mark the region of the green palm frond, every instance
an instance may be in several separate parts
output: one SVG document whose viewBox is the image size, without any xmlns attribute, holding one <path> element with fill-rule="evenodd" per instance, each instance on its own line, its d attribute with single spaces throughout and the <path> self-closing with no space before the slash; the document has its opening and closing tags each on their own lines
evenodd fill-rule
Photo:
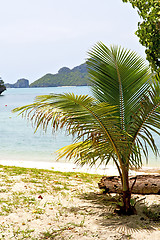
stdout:
<svg viewBox="0 0 160 240">
<path fill-rule="evenodd" d="M 160 126 L 160 78 L 157 74 L 157 76 L 155 76 L 150 84 L 150 89 L 147 91 L 145 93 L 141 99 L 140 106 L 136 113 L 133 114 L 128 132 L 132 137 L 133 139 L 133 143 L 135 143 L 137 147 L 143 151 L 144 155 L 148 161 L 148 146 L 152 149 L 153 153 L 157 156 L 158 152 L 158 149 L 156 143 L 154 139 L 153 134 L 158 134 L 160 137 L 160 130 L 159 132 Z"/>
<path fill-rule="evenodd" d="M 119 107 L 119 114 L 121 117 L 121 125 L 124 129 L 124 125 L 128 123 L 130 120 L 131 111 L 135 112 L 138 106 L 140 98 L 149 87 L 149 80 L 150 72 L 143 59 L 133 52 L 129 50 L 126 50 L 120 47 L 112 46 L 111 49 L 107 48 L 103 43 L 98 43 L 89 53 L 88 65 L 88 69 L 90 76 L 90 80 L 93 84 L 92 89 L 95 97 L 102 102 L 108 102 L 111 104 Z"/>
<path fill-rule="evenodd" d="M 39 96 L 33 104 L 16 109 L 13 111 L 21 111 L 21 113 L 30 118 L 33 122 L 36 128 L 36 129 L 41 126 L 45 131 L 50 122 L 55 132 L 56 129 L 65 127 L 67 129 L 67 133 L 75 137 L 76 145 L 73 145 L 74 148 L 70 148 L 70 152 L 66 152 L 67 156 L 69 157 L 76 156 L 78 160 L 80 155 L 84 162 L 88 159 L 88 163 L 92 159 L 104 158 L 105 155 L 111 157 L 116 152 L 120 159 L 120 152 L 124 147 L 122 143 L 123 134 L 118 126 L 119 121 L 118 117 L 114 117 L 117 110 L 115 106 L 111 106 L 107 103 L 102 103 L 92 97 L 85 95 L 76 96 L 73 94 L 53 94 L 55 95 Z M 83 144 L 76 143 L 83 140 Z"/>
<path fill-rule="evenodd" d="M 108 144 L 104 142 L 101 142 L 93 143 L 93 141 L 89 140 L 85 140 L 85 141 L 73 143 L 73 144 L 66 146 L 62 148 L 57 151 L 58 156 L 58 160 L 62 158 L 62 157 L 66 157 L 69 159 L 74 159 L 74 162 L 82 166 L 86 164 L 90 165 L 91 167 L 95 165 L 99 165 L 103 163 L 103 164 L 107 164 L 111 159 L 113 160 L 114 153 L 113 152 L 113 148 Z"/>
</svg>

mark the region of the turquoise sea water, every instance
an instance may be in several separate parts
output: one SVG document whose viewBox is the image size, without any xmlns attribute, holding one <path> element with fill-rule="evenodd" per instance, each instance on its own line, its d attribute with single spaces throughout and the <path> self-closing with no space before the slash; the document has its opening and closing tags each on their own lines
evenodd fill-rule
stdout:
<svg viewBox="0 0 160 240">
<path fill-rule="evenodd" d="M 7 89 L 0 97 L 0 153 L 0 160 L 20 160 L 47 161 L 51 161 L 55 160 L 55 151 L 62 147 L 71 143 L 73 138 L 66 136 L 64 132 L 60 132 L 54 136 L 49 129 L 46 134 L 42 130 L 38 130 L 35 134 L 31 123 L 16 114 L 10 111 L 16 107 L 22 106 L 33 102 L 35 97 L 38 95 L 43 95 L 52 93 L 56 93 L 73 92 L 76 94 L 82 94 L 84 93 L 89 94 L 89 87 L 58 87 L 54 88 L 41 88 Z"/>
<path fill-rule="evenodd" d="M 33 102 L 34 98 L 38 95 L 42 95 L 46 94 L 55 93 L 74 92 L 76 94 L 87 94 L 91 95 L 90 88 L 88 87 L 58 87 L 54 88 L 39 88 L 13 89 L 9 89 L 3 93 L 0 97 L 0 157 L 0 161 L 3 160 L 38 161 L 55 161 L 55 151 L 62 147 L 67 145 L 71 143 L 73 139 L 69 136 L 66 136 L 64 130 L 63 132 L 59 132 L 55 135 L 51 134 L 51 130 L 46 133 L 39 129 L 35 134 L 31 123 L 26 120 L 21 118 L 21 116 L 17 116 L 17 114 L 11 112 L 12 109 L 16 107 L 25 105 Z M 160 158 L 156 159 L 151 153 L 148 161 L 150 166 L 160 166 Z M 157 137 L 157 141 L 160 148 L 160 142 Z"/>
</svg>

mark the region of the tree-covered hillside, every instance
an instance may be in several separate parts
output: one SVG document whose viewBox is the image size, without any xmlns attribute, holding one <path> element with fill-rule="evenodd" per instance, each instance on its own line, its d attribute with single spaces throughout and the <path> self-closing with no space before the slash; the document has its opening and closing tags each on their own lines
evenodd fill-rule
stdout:
<svg viewBox="0 0 160 240">
<path fill-rule="evenodd" d="M 71 70 L 69 68 L 65 67 L 61 68 L 58 72 L 57 74 L 47 74 L 41 78 L 30 84 L 30 87 L 48 87 L 67 86 L 84 86 L 89 85 L 89 83 L 86 65 L 85 63 L 76 67 Z"/>
</svg>

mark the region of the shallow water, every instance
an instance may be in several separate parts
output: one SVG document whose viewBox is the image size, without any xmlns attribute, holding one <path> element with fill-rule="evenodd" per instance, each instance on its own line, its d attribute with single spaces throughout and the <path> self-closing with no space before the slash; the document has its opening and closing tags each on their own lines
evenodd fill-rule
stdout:
<svg viewBox="0 0 160 240">
<path fill-rule="evenodd" d="M 37 161 L 46 161 L 48 162 L 55 161 L 55 151 L 62 147 L 67 145 L 71 143 L 73 139 L 69 136 L 66 136 L 64 131 L 59 132 L 55 135 L 51 134 L 51 129 L 45 133 L 41 130 L 38 130 L 35 134 L 31 123 L 26 120 L 21 118 L 21 116 L 17 116 L 17 114 L 11 112 L 12 109 L 16 107 L 25 105 L 33 102 L 35 97 L 38 95 L 42 95 L 46 94 L 55 93 L 74 92 L 76 94 L 91 94 L 89 87 L 54 87 L 52 88 L 33 88 L 19 89 L 21 88 L 13 89 L 9 89 L 3 93 L 0 97 L 0 138 L 1 136 L 0 145 L 0 160 L 4 160 Z M 160 157 L 156 160 L 152 153 L 150 154 L 149 161 L 149 166 L 160 166 Z"/>
<path fill-rule="evenodd" d="M 73 92 L 76 94 L 89 93 L 89 87 L 58 87 L 56 88 L 39 88 L 13 89 L 9 89 L 3 93 L 0 97 L 0 134 L 1 138 L 0 151 L 0 160 L 7 160 L 11 159 L 16 160 L 50 161 L 52 161 L 55 159 L 55 151 L 64 146 L 72 142 L 72 138 L 65 135 L 63 131 L 55 135 L 51 134 L 51 130 L 44 134 L 43 130 L 39 130 L 35 133 L 31 123 L 16 114 L 10 111 L 16 107 L 22 106 L 33 102 L 35 97 L 38 95 L 42 95 L 52 93 L 56 93 Z"/>
</svg>

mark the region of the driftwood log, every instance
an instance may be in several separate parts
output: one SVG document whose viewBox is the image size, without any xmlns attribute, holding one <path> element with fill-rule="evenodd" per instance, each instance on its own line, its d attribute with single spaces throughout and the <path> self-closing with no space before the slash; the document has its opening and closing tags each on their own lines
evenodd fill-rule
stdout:
<svg viewBox="0 0 160 240">
<path fill-rule="evenodd" d="M 160 175 L 137 175 L 139 176 L 129 178 L 130 190 L 131 188 L 132 193 L 137 194 L 160 194 Z M 109 177 L 105 176 L 104 176 L 98 184 L 98 185 L 100 189 L 104 189 L 104 193 L 122 193 L 122 187 L 120 179 L 120 177 L 114 176 Z"/>
</svg>

